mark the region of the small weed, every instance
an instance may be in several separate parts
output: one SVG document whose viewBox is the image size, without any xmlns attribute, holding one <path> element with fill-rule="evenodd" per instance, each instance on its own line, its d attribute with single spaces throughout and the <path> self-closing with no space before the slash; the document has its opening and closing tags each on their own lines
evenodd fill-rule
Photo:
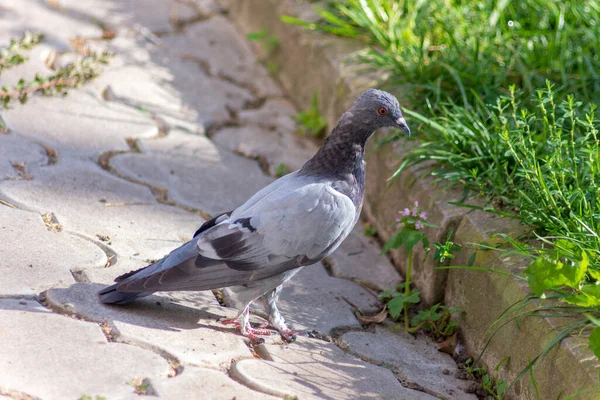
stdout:
<svg viewBox="0 0 600 400">
<path fill-rule="evenodd" d="M 143 378 L 145 379 L 136 379 L 129 381 L 129 385 L 133 386 L 134 388 L 135 393 L 139 395 L 151 395 L 155 394 L 155 392 L 153 388 L 149 379 L 147 378 Z"/>
<path fill-rule="evenodd" d="M 502 400 L 508 387 L 507 382 L 497 377 L 498 371 L 502 364 L 508 360 L 508 358 L 504 358 L 495 368 L 497 374 L 493 375 L 489 374 L 485 366 L 477 367 L 474 364 L 472 359 L 468 359 L 465 363 L 464 369 L 467 373 L 469 378 L 475 381 L 480 382 L 484 390 L 495 400 Z"/>
<path fill-rule="evenodd" d="M 410 320 L 408 311 L 409 307 L 420 302 L 420 291 L 411 289 L 411 273 L 413 258 L 413 248 L 421 242 L 426 252 L 426 258 L 429 251 L 429 243 L 426 234 L 421 230 L 425 227 L 436 227 L 427 221 L 427 213 L 419 208 L 419 203 L 415 202 L 412 210 L 406 207 L 401 213 L 402 217 L 397 219 L 398 232 L 387 241 L 381 253 L 385 253 L 390 250 L 404 247 L 407 253 L 407 265 L 405 281 L 396 287 L 396 291 L 386 291 L 382 292 L 379 299 L 386 304 L 391 317 L 397 319 L 403 314 L 404 329 L 409 332 L 415 332 L 419 330 L 429 332 L 436 338 L 449 336 L 453 334 L 456 326 L 455 322 L 451 321 L 451 315 L 461 311 L 438 304 L 426 310 L 421 310 Z M 451 231 L 445 245 L 435 244 L 436 249 L 446 249 L 446 254 L 442 252 L 438 259 L 444 256 L 448 259 L 448 254 L 461 249 L 449 241 L 452 234 Z"/>
<path fill-rule="evenodd" d="M 269 35 L 266 29 L 263 29 L 255 32 L 251 32 L 247 34 L 247 38 L 252 41 L 260 41 L 265 43 L 268 49 L 273 51 L 279 47 L 280 45 L 278 38 L 274 35 Z"/>
<path fill-rule="evenodd" d="M 110 55 L 107 53 L 93 53 L 91 56 L 85 57 L 65 67 L 57 69 L 53 75 L 45 77 L 36 76 L 32 81 L 28 82 L 21 78 L 15 88 L 5 87 L 0 88 L 0 103 L 4 108 L 8 108 L 10 101 L 17 100 L 22 104 L 26 103 L 31 94 L 38 92 L 44 95 L 49 95 L 66 94 L 69 88 L 77 88 L 99 75 L 98 66 L 101 64 L 106 64 Z"/>
<path fill-rule="evenodd" d="M 417 326 L 426 332 L 430 332 L 434 338 L 446 337 L 450 336 L 454 333 L 457 323 L 450 320 L 453 314 L 461 312 L 461 310 L 456 308 L 449 308 L 439 304 L 437 304 L 426 310 L 419 310 L 417 314 L 413 317 L 411 322 L 413 326 Z"/>
<path fill-rule="evenodd" d="M 462 246 L 457 244 L 450 240 L 453 234 L 453 231 L 449 231 L 446 242 L 442 244 L 440 243 L 433 243 L 434 249 L 435 247 L 435 252 L 433 258 L 437 261 L 441 263 L 454 258 L 454 253 L 458 252 L 458 251 L 462 250 Z"/>
<path fill-rule="evenodd" d="M 455 331 L 456 323 L 450 319 L 452 315 L 461 311 L 461 310 L 444 306 L 436 303 L 434 306 L 425 310 L 419 310 L 416 315 L 411 318 L 409 326 L 404 328 L 409 332 L 415 332 L 419 330 L 430 333 L 435 338 L 445 338 L 451 336 Z M 415 290 L 409 291 L 408 297 L 405 292 L 406 285 L 403 283 L 396 287 L 395 291 L 385 291 L 380 294 L 379 300 L 387 305 L 390 316 L 395 319 L 400 317 L 405 307 L 415 304 L 420 303 L 419 291 Z"/>
<path fill-rule="evenodd" d="M 30 83 L 21 78 L 15 87 L 0 87 L 0 105 L 6 109 L 13 100 L 18 100 L 22 105 L 26 102 L 31 94 L 38 93 L 49 95 L 66 94 L 68 89 L 78 87 L 88 82 L 99 74 L 98 68 L 100 64 L 106 64 L 111 55 L 107 53 L 90 53 L 90 55 L 82 58 L 67 66 L 55 70 L 53 75 L 44 77 L 36 75 Z M 9 48 L 2 50 L 0 54 L 0 73 L 5 69 L 25 62 L 27 58 L 22 54 L 22 50 L 29 50 L 42 39 L 42 35 L 26 33 L 22 39 L 12 39 Z"/>
<path fill-rule="evenodd" d="M 261 29 L 261 30 L 253 32 L 248 33 L 247 36 L 248 40 L 255 41 L 261 43 L 264 48 L 265 52 L 264 59 L 261 60 L 269 72 L 276 74 L 279 70 L 280 66 L 278 62 L 271 60 L 276 53 L 280 46 L 280 42 L 276 35 L 272 34 L 270 35 L 266 29 Z"/>
<path fill-rule="evenodd" d="M 461 310 L 437 304 L 426 310 L 420 310 L 411 319 L 408 312 L 409 306 L 420 303 L 420 291 L 411 289 L 411 274 L 413 259 L 413 248 L 421 242 L 426 253 L 425 258 L 429 253 L 429 243 L 426 234 L 421 230 L 425 227 L 435 228 L 436 226 L 427 221 L 427 213 L 419 208 L 419 203 L 415 202 L 412 209 L 406 208 L 401 211 L 401 218 L 396 219 L 398 232 L 387 241 L 383 247 L 382 254 L 392 249 L 405 248 L 407 255 L 407 268 L 404 282 L 397 286 L 395 291 L 385 291 L 380 294 L 379 300 L 385 303 L 391 317 L 397 320 L 402 314 L 404 322 L 404 329 L 409 332 L 414 332 L 421 330 L 431 333 L 435 338 L 443 338 L 453 335 L 457 324 L 450 317 Z M 452 253 L 462 248 L 449 241 L 453 232 L 449 232 L 447 243 L 443 244 L 434 243 L 434 247 L 439 250 L 436 253 L 436 260 L 453 257 Z"/>
<path fill-rule="evenodd" d="M 294 117 L 294 119 L 300 126 L 299 132 L 317 138 L 321 138 L 325 135 L 327 128 L 327 123 L 321 114 L 319 108 L 318 95 L 316 91 L 313 94 L 311 105 L 306 110 L 298 112 Z"/>
<path fill-rule="evenodd" d="M 28 31 L 24 33 L 23 38 L 17 39 L 12 38 L 8 48 L 0 50 L 0 75 L 4 69 L 7 69 L 23 63 L 29 58 L 22 53 L 25 51 L 30 50 L 42 40 L 43 36 L 41 33 L 32 33 Z"/>
<path fill-rule="evenodd" d="M 282 177 L 290 173 L 291 172 L 287 166 L 283 163 L 281 163 L 276 167 L 275 172 L 275 176 L 278 178 Z"/>
<path fill-rule="evenodd" d="M 372 224 L 367 222 L 362 224 L 364 229 L 363 234 L 368 237 L 373 237 L 377 235 L 377 230 L 375 226 Z"/>
</svg>

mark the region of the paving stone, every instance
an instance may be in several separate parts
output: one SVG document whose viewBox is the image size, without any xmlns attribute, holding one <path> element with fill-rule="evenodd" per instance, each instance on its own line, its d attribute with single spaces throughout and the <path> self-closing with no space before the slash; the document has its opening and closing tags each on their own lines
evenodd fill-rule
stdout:
<svg viewBox="0 0 600 400">
<path fill-rule="evenodd" d="M 23 174 L 20 174 L 12 164 L 23 164 L 26 172 L 29 164 L 41 165 L 46 163 L 48 158 L 44 149 L 39 145 L 29 140 L 13 134 L 0 134 L 0 181 L 7 179 L 15 179 L 24 178 Z"/>
<path fill-rule="evenodd" d="M 102 153 L 111 150 L 128 150 L 125 138 L 150 137 L 156 135 L 158 131 L 156 124 L 148 115 L 124 105 L 104 101 L 99 94 L 87 88 L 73 90 L 65 97 L 48 97 L 34 96 L 24 105 L 17 104 L 1 113 L 7 127 L 13 132 L 33 138 L 54 148 L 61 156 L 67 154 L 82 158 L 97 157 Z"/>
<path fill-rule="evenodd" d="M 186 106 L 198 112 L 200 123 L 206 127 L 231 120 L 230 110 L 240 110 L 256 99 L 249 90 L 231 82 L 216 78 L 207 76 L 197 61 L 191 60 L 183 60 L 178 57 L 161 53 L 153 54 L 153 61 L 162 68 L 166 68 L 172 76 L 170 82 L 173 88 L 178 91 L 178 95 Z"/>
<path fill-rule="evenodd" d="M 147 113 L 157 115 L 163 120 L 167 127 L 179 127 L 194 133 L 204 133 L 204 126 L 198 125 L 203 119 L 195 108 L 183 102 L 179 92 L 169 84 L 170 75 L 168 70 L 164 68 L 125 64 L 125 65 L 107 69 L 104 73 L 89 85 L 103 93 L 104 98 L 112 102 L 128 105 L 135 109 L 142 110 Z M 225 110 L 225 102 L 221 106 Z"/>
<path fill-rule="evenodd" d="M 34 295 L 56 284 L 66 285 L 74 282 L 69 268 L 102 267 L 106 262 L 106 255 L 100 248 L 87 241 L 63 232 L 51 232 L 47 230 L 39 214 L 13 209 L 0 205 L 0 252 L 2 256 L 0 260 L 0 294 L 7 295 Z"/>
<path fill-rule="evenodd" d="M 376 311 L 375 298 L 358 285 L 349 281 L 331 277 L 327 273 L 321 263 L 305 267 L 292 278 L 284 287 L 277 304 L 280 311 L 291 329 L 302 331 L 309 331 L 316 330 L 323 333 L 329 333 L 334 327 L 351 326 L 360 326 L 350 305 L 345 301 L 344 297 L 364 311 Z M 223 292 L 228 296 L 228 289 Z"/>
<path fill-rule="evenodd" d="M 223 326 L 216 321 L 221 318 L 230 318 L 236 316 L 236 311 L 219 305 L 212 292 L 164 292 L 138 300 L 125 306 L 106 305 L 99 303 L 96 293 L 105 285 L 78 283 L 66 288 L 53 288 L 46 293 L 48 303 L 53 307 L 67 313 L 72 313 L 89 320 L 100 322 L 112 321 L 119 337 L 123 341 L 148 344 L 159 348 L 169 353 L 180 361 L 201 366 L 218 367 L 226 366 L 230 359 L 238 357 L 252 357 L 241 336 L 232 328 Z"/>
<path fill-rule="evenodd" d="M 33 172 L 34 179 L 29 181 L 5 181 L 0 184 L 0 196 L 13 204 L 42 213 L 53 212 L 59 222 L 66 230 L 79 233 L 116 253 L 117 257 L 112 263 L 131 258 L 144 260 L 161 258 L 175 248 L 191 238 L 195 230 L 202 224 L 203 220 L 193 214 L 174 207 L 158 204 L 147 187 L 131 183 L 113 176 L 91 162 L 67 159 L 54 166 L 42 168 Z"/>
<path fill-rule="evenodd" d="M 356 279 L 374 287 L 378 290 L 384 290 L 393 288 L 401 282 L 402 278 L 386 256 L 380 255 L 381 250 L 375 240 L 364 235 L 362 226 L 359 222 L 348 237 L 332 255 L 328 257 L 328 263 L 334 276 L 342 278 Z"/>
<path fill-rule="evenodd" d="M 414 337 L 401 329 L 397 329 L 393 332 L 378 325 L 375 333 L 365 332 L 349 332 L 342 335 L 342 340 L 349 346 L 348 351 L 375 362 L 383 364 L 394 370 L 403 381 L 416 383 L 441 396 L 451 399 L 477 400 L 475 394 L 468 394 L 463 391 L 468 382 L 455 378 L 454 375 L 457 370 L 456 364 L 449 355 L 438 351 L 434 344 L 429 338 L 422 336 Z M 442 373 L 447 370 L 447 374 Z"/>
<path fill-rule="evenodd" d="M 249 387 L 279 396 L 297 396 L 301 399 L 380 399 L 427 400 L 436 398 L 423 393 L 408 389 L 402 386 L 391 371 L 365 362 L 346 354 L 335 345 L 315 339 L 299 338 L 295 343 L 279 346 L 264 346 L 274 361 L 254 360 L 240 360 L 232 366 L 231 375 Z"/>
<path fill-rule="evenodd" d="M 302 137 L 292 133 L 286 133 L 275 130 L 267 130 L 262 128 L 250 126 L 243 126 L 241 127 L 225 128 L 217 132 L 212 138 L 217 144 L 250 158 L 264 157 L 269 166 L 269 170 L 272 175 L 276 175 L 280 165 L 284 165 L 288 172 L 291 172 L 298 169 L 319 150 L 316 144 Z"/>
<path fill-rule="evenodd" d="M 0 47 L 7 47 L 10 38 L 21 36 L 25 30 L 44 33 L 44 42 L 60 52 L 72 49 L 69 39 L 76 37 L 101 37 L 102 30 L 88 18 L 84 18 L 80 15 L 71 15 L 51 6 L 47 1 L 31 0 L 2 0 L 3 11 L 1 15 L 2 19 L 0 26 Z"/>
<path fill-rule="evenodd" d="M 107 44 L 108 49 L 118 55 L 111 62 L 107 72 L 110 73 L 111 68 L 122 68 L 125 72 L 118 71 L 119 77 L 110 81 L 102 75 L 90 84 L 93 85 L 102 85 L 102 89 L 108 85 L 120 97 L 130 99 L 140 104 L 148 103 L 149 110 L 159 113 L 163 118 L 170 118 L 171 110 L 181 105 L 181 113 L 187 116 L 191 114 L 195 115 L 195 123 L 204 126 L 222 123 L 231 119 L 230 110 L 239 110 L 256 99 L 249 90 L 217 77 L 208 76 L 203 62 L 193 58 L 185 60 L 164 47 L 151 44 L 144 38 L 139 35 L 117 36 Z M 132 87 L 130 80 L 137 81 L 149 75 L 152 79 L 147 82 L 149 88 Z M 158 103 L 162 104 L 168 101 L 169 95 L 178 99 L 166 109 L 155 107 Z M 138 77 L 134 76 L 140 68 L 146 72 Z M 146 93 L 151 93 L 152 98 L 145 97 Z M 157 96 L 164 97 L 157 102 Z"/>
<path fill-rule="evenodd" d="M 177 400 L 189 398 L 193 392 L 193 398 L 198 399 L 225 400 L 252 400 L 261 399 L 274 400 L 277 398 L 250 389 L 233 380 L 225 374 L 221 372 L 209 369 L 186 366 L 181 374 L 173 378 L 156 382 L 151 382 L 153 387 L 160 398 Z"/>
<path fill-rule="evenodd" d="M 113 5 L 119 8 L 117 12 L 113 11 L 107 19 L 108 24 L 117 22 L 121 26 L 125 25 L 130 26 L 138 24 L 147 29 L 154 32 L 172 32 L 175 28 L 174 23 L 186 21 L 200 16 L 197 10 L 184 2 L 180 2 L 173 0 L 145 0 L 141 2 L 137 0 L 111 1 Z"/>
<path fill-rule="evenodd" d="M 161 56 L 157 56 L 157 62 L 161 62 L 163 67 L 168 67 L 169 71 L 173 74 L 172 85 L 179 91 L 182 101 L 190 107 L 198 111 L 201 121 L 206 127 L 231 120 L 230 110 L 239 110 L 256 99 L 249 90 L 233 83 L 220 79 L 207 76 L 197 62 L 192 60 L 182 60 L 178 58 Z"/>
<path fill-rule="evenodd" d="M 77 399 L 83 395 L 102 396 L 109 398 L 134 398 L 133 387 L 127 383 L 136 378 L 153 378 L 166 377 L 170 370 L 168 363 L 155 353 L 130 345 L 108 342 L 98 325 L 51 313 L 36 302 L 24 300 L 0 299 L 0 342 L 10 345 L 0 346 L 0 387 L 47 399 Z"/>
<path fill-rule="evenodd" d="M 272 181 L 262 172 L 255 161 L 247 159 L 216 147 L 205 137 L 174 131 L 165 138 L 154 140 L 142 141 L 144 154 L 125 154 L 114 157 L 111 161 L 111 165 L 122 174 L 156 185 L 167 187 L 170 195 L 178 204 L 199 208 L 212 214 L 233 209 L 241 204 L 257 191 Z"/>
<path fill-rule="evenodd" d="M 276 129 L 283 133 L 294 133 L 297 129 L 297 125 L 293 118 L 297 111 L 293 104 L 283 98 L 269 98 L 260 108 L 254 109 L 249 109 L 241 110 L 238 114 L 238 120 L 242 126 L 248 125 L 252 125 L 267 129 Z"/>
<path fill-rule="evenodd" d="M 188 26 L 181 35 L 170 35 L 161 39 L 164 44 L 172 53 L 182 56 L 191 56 L 206 63 L 212 76 L 220 76 L 241 86 L 250 88 L 253 93 L 259 97 L 270 96 L 280 96 L 281 92 L 262 65 L 259 64 L 246 39 L 239 34 L 228 19 L 220 15 L 216 15 L 208 20 Z"/>
<path fill-rule="evenodd" d="M 221 8 L 212 0 L 191 0 L 187 1 L 167 0 L 59 0 L 61 8 L 72 15 L 88 15 L 112 27 L 124 26 L 131 27 L 138 25 L 155 32 L 160 33 L 172 32 L 176 29 L 177 22 L 184 23 L 205 17 L 211 13 L 218 12 Z"/>
</svg>

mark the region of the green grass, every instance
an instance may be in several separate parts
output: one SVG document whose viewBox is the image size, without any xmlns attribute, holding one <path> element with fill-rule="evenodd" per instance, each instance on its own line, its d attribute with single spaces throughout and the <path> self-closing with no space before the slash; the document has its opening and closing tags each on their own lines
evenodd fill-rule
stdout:
<svg viewBox="0 0 600 400">
<path fill-rule="evenodd" d="M 293 117 L 299 127 L 298 132 L 310 136 L 317 138 L 321 138 L 326 134 L 327 128 L 327 122 L 321 114 L 319 108 L 318 95 L 316 91 L 313 93 L 312 102 L 307 109 L 300 111 Z"/>
<path fill-rule="evenodd" d="M 584 100 L 600 100 L 600 61 L 598 57 L 600 46 L 600 3 L 594 0 L 525 0 L 521 1 L 495 0 L 476 0 L 469 2 L 454 0 L 336 0 L 328 2 L 324 8 L 316 8 L 322 20 L 316 23 L 310 23 L 289 17 L 281 17 L 284 21 L 300 24 L 312 29 L 362 41 L 366 47 L 355 55 L 356 59 L 370 69 L 378 72 L 387 86 L 398 90 L 403 98 L 410 97 L 423 107 L 426 98 L 436 106 L 449 99 L 467 107 L 478 98 L 491 103 L 513 83 L 532 94 L 548 79 Z"/>
<path fill-rule="evenodd" d="M 598 146 L 598 132 L 600 124 L 596 118 L 594 105 L 584 105 L 571 96 L 557 104 L 554 90 L 549 85 L 536 95 L 534 101 L 520 103 L 518 94 L 511 88 L 508 96 L 499 98 L 494 107 L 488 107 L 481 103 L 471 110 L 455 105 L 442 106 L 440 115 L 428 118 L 412 112 L 413 117 L 425 125 L 422 141 L 412 149 L 400 166 L 399 173 L 406 168 L 431 160 L 437 162 L 432 174 L 447 184 L 460 184 L 493 202 L 490 207 L 515 211 L 514 217 L 533 229 L 543 243 L 552 243 L 558 239 L 565 240 L 578 249 L 578 254 L 584 251 L 590 256 L 592 270 L 600 270 L 600 206 L 598 199 L 600 192 L 600 150 Z"/>
</svg>

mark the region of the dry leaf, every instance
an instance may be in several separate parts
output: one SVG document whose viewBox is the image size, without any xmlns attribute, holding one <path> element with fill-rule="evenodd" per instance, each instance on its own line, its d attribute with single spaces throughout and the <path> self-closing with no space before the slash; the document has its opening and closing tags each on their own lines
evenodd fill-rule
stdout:
<svg viewBox="0 0 600 400">
<path fill-rule="evenodd" d="M 457 336 L 458 332 L 455 332 L 455 333 L 442 342 L 438 343 L 437 346 L 438 350 L 445 353 L 450 354 L 448 355 L 453 355 L 457 344 Z"/>
<path fill-rule="evenodd" d="M 388 315 L 387 307 L 384 307 L 378 314 L 370 316 L 364 315 L 359 315 L 358 318 L 359 322 L 363 324 L 370 323 L 380 323 L 384 321 L 387 317 Z"/>
<path fill-rule="evenodd" d="M 41 214 L 43 222 L 44 222 L 48 231 L 61 232 L 63 228 L 62 226 L 58 221 L 55 215 L 51 212 L 49 212 Z"/>
<path fill-rule="evenodd" d="M 79 37 L 70 37 L 69 40 L 72 47 L 76 52 L 84 56 L 89 56 L 93 53 L 92 52 L 88 45 L 87 39 Z"/>
<path fill-rule="evenodd" d="M 17 174 L 17 179 L 24 180 L 32 180 L 33 178 L 27 171 L 25 163 L 21 162 L 13 162 L 11 164 L 13 168 Z"/>
</svg>

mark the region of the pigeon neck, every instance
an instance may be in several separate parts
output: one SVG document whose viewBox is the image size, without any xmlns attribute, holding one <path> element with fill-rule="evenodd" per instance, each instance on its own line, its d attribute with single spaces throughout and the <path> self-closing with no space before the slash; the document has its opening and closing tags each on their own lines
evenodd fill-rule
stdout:
<svg viewBox="0 0 600 400">
<path fill-rule="evenodd" d="M 333 174 L 338 175 L 356 174 L 357 169 L 362 169 L 362 163 L 364 155 L 364 149 L 367 141 L 374 131 L 362 125 L 352 124 L 351 118 L 347 120 L 343 117 L 326 140 L 324 144 L 314 157 L 305 164 L 301 169 L 301 173 L 316 175 L 329 175 Z"/>
</svg>

